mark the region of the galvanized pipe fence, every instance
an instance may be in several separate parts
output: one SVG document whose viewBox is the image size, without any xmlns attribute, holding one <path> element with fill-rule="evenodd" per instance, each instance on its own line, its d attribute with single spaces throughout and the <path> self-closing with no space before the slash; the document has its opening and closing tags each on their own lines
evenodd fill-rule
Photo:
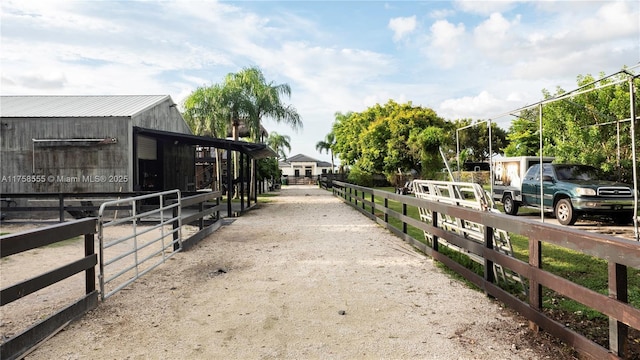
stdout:
<svg viewBox="0 0 640 360">
<path fill-rule="evenodd" d="M 72 320 L 97 307 L 99 297 L 103 301 L 176 254 L 187 249 L 219 228 L 222 223 L 220 212 L 225 209 L 221 203 L 222 193 L 218 191 L 201 193 L 185 197 L 177 189 L 104 202 L 99 208 L 98 216 L 53 225 L 21 233 L 0 236 L 0 257 L 4 259 L 25 251 L 39 248 L 84 235 L 84 257 L 32 278 L 12 284 L 0 290 L 0 306 L 4 306 L 65 280 L 81 272 L 85 272 L 85 295 L 70 304 L 63 304 L 61 310 L 32 325 L 27 329 L 8 339 L 4 339 L 0 346 L 0 359 L 21 359 L 41 343 L 63 328 Z M 99 249 L 95 249 L 95 236 L 98 232 Z M 99 290 L 95 287 L 97 274 Z M 187 226 L 189 234 L 182 232 Z M 96 265 L 100 269 L 96 275 Z"/>
<path fill-rule="evenodd" d="M 98 237 L 100 249 L 99 273 L 100 293 L 103 301 L 118 291 L 127 286 L 141 276 L 155 268 L 177 253 L 180 249 L 182 223 L 181 222 L 181 194 L 179 190 L 171 190 L 162 192 L 106 202 L 101 205 L 98 212 Z M 115 206 L 122 208 L 122 204 L 129 208 L 129 214 L 121 218 L 108 213 L 106 209 Z M 105 231 L 117 227 L 119 231 L 111 231 L 113 236 L 107 237 Z"/>
</svg>

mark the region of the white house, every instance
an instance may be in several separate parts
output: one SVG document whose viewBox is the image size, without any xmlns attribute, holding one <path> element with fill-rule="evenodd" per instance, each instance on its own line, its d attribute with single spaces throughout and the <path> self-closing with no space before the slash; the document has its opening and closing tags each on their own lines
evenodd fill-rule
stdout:
<svg viewBox="0 0 640 360">
<path fill-rule="evenodd" d="M 318 160 L 302 154 L 298 154 L 278 163 L 279 167 L 282 172 L 283 177 L 306 178 L 310 178 L 315 179 L 318 175 L 330 173 L 332 172 L 332 165 L 328 162 Z"/>
</svg>

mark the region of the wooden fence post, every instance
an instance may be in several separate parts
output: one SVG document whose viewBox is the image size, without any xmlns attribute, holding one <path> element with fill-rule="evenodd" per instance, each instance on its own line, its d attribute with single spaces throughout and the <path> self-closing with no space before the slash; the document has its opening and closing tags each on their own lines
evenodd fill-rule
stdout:
<svg viewBox="0 0 640 360">
<path fill-rule="evenodd" d="M 608 264 L 608 273 L 609 297 L 628 304 L 628 291 L 627 268 L 626 266 L 610 261 Z M 615 354 L 621 357 L 624 357 L 627 349 L 628 330 L 628 326 L 614 318 L 610 317 L 609 320 L 609 349 Z"/>
</svg>

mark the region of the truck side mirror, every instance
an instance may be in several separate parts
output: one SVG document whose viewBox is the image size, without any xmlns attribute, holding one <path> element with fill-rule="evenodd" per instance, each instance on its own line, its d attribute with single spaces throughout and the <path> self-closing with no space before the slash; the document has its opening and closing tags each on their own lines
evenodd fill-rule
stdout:
<svg viewBox="0 0 640 360">
<path fill-rule="evenodd" d="M 542 180 L 545 181 L 553 182 L 554 180 L 551 176 L 547 175 L 543 175 Z"/>
</svg>

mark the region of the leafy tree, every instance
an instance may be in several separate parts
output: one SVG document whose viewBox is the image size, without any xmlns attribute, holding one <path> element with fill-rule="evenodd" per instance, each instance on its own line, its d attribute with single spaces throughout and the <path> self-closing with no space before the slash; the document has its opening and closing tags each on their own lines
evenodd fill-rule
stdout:
<svg viewBox="0 0 640 360">
<path fill-rule="evenodd" d="M 443 167 L 441 159 L 438 164 L 423 161 L 426 153 L 431 154 L 433 158 L 440 159 L 439 147 L 453 144 L 453 125 L 441 118 L 431 108 L 416 107 L 409 103 L 401 105 L 390 102 L 385 106 L 390 108 L 391 112 L 388 121 L 390 132 L 390 137 L 387 142 L 387 153 L 385 160 L 384 172 L 388 177 L 399 169 L 404 172 L 415 170 L 424 177 L 433 170 L 437 171 Z M 415 134 L 430 133 L 435 127 L 442 130 L 437 146 L 433 147 L 429 146 L 425 148 L 419 153 L 412 151 L 417 146 L 425 146 L 422 142 L 414 143 L 421 138 Z"/>
<path fill-rule="evenodd" d="M 617 120 L 629 117 L 629 97 L 627 83 L 609 86 L 614 79 L 605 79 L 598 82 L 599 88 L 595 88 L 594 79 L 591 75 L 578 77 L 578 85 L 593 91 L 583 92 L 546 105 L 543 109 L 543 119 L 545 137 L 550 137 L 549 145 L 545 143 L 545 152 L 557 157 L 559 161 L 576 162 L 596 165 L 608 172 L 614 171 L 623 159 L 629 159 L 631 155 L 630 122 L 621 123 Z M 556 95 L 564 94 L 563 90 L 559 89 Z M 618 150 L 620 150 L 621 159 L 618 159 Z M 626 106 L 619 106 L 626 102 Z M 618 148 L 618 137 L 620 141 Z"/>
<path fill-rule="evenodd" d="M 528 109 L 523 111 L 521 115 L 512 122 L 506 138 L 509 143 L 504 149 L 505 156 L 530 156 L 539 155 L 539 130 L 538 109 Z"/>
<path fill-rule="evenodd" d="M 347 177 L 347 181 L 351 183 L 357 184 L 361 186 L 369 187 L 373 187 L 374 183 L 373 180 L 373 176 L 371 172 L 361 169 L 357 163 L 356 165 L 352 166 Z"/>
<path fill-rule="evenodd" d="M 489 139 L 488 122 L 480 120 L 476 121 L 474 126 L 470 126 L 475 122 L 470 119 L 464 119 L 453 122 L 457 129 L 467 127 L 457 132 L 461 152 L 466 149 L 467 155 L 467 160 L 478 162 L 488 161 L 492 154 L 489 153 Z M 494 153 L 499 152 L 507 146 L 507 132 L 498 126 L 495 122 L 491 122 L 491 146 Z"/>
<path fill-rule="evenodd" d="M 427 142 L 418 143 L 422 138 L 416 135 L 428 128 L 439 128 L 443 130 L 440 134 L 439 144 L 451 144 L 452 140 L 451 135 L 452 125 L 439 117 L 432 109 L 413 106 L 411 102 L 402 105 L 390 100 L 384 105 L 377 104 L 360 113 L 349 113 L 345 114 L 337 113 L 333 128 L 336 139 L 335 152 L 341 159 L 344 164 L 353 166 L 360 173 L 374 174 L 379 173 L 385 174 L 389 180 L 399 171 L 404 172 L 415 170 L 419 172 L 432 170 L 434 164 L 422 162 L 426 158 L 425 154 L 429 152 L 435 157 L 439 156 L 437 147 L 427 147 L 421 150 L 416 150 Z M 443 166 L 437 166 L 438 170 Z"/>
<path fill-rule="evenodd" d="M 371 119 L 366 119 L 359 113 L 349 112 L 345 113 L 335 112 L 335 121 L 333 125 L 333 131 L 336 141 L 334 149 L 334 153 L 341 159 L 341 163 L 347 166 L 354 165 L 357 160 L 361 157 L 361 152 L 359 140 L 360 134 L 365 130 Z"/>
<path fill-rule="evenodd" d="M 412 131 L 409 137 L 410 151 L 420 162 L 422 170 L 421 175 L 423 178 L 430 179 L 435 178 L 436 175 L 443 166 L 441 157 L 439 153 L 439 149 L 443 144 L 443 140 L 446 139 L 445 129 L 433 126 L 430 126 L 421 130 Z"/>
<path fill-rule="evenodd" d="M 630 133 L 629 84 L 626 75 L 620 74 L 609 78 L 600 73 L 600 78 L 596 79 L 590 75 L 581 75 L 576 79 L 580 90 L 569 93 L 558 87 L 554 94 L 543 89 L 544 99 L 555 100 L 546 102 L 542 108 L 543 130 L 543 155 L 548 156 L 555 156 L 558 162 L 575 162 L 593 165 L 609 173 L 615 173 L 629 181 L 632 167 L 631 157 L 632 153 Z M 537 155 L 539 151 L 538 108 L 523 112 L 520 119 L 514 121 L 509 133 L 510 144 L 505 150 L 506 155 Z M 636 89 L 640 89 L 640 82 L 636 80 L 634 84 Z"/>
<path fill-rule="evenodd" d="M 385 172 L 391 165 L 386 163 L 388 152 L 387 142 L 391 139 L 391 131 L 386 117 L 380 117 L 373 120 L 369 125 L 362 133 L 359 140 L 362 151 L 362 155 L 358 162 L 358 164 L 361 169 L 370 173 Z M 398 168 L 390 170 L 393 174 Z"/>
<path fill-rule="evenodd" d="M 278 165 L 278 160 L 275 158 L 267 158 L 263 159 L 259 159 L 257 162 L 257 178 L 259 181 L 266 180 L 271 180 L 272 182 L 279 181 L 281 175 L 281 171 Z"/>
</svg>

